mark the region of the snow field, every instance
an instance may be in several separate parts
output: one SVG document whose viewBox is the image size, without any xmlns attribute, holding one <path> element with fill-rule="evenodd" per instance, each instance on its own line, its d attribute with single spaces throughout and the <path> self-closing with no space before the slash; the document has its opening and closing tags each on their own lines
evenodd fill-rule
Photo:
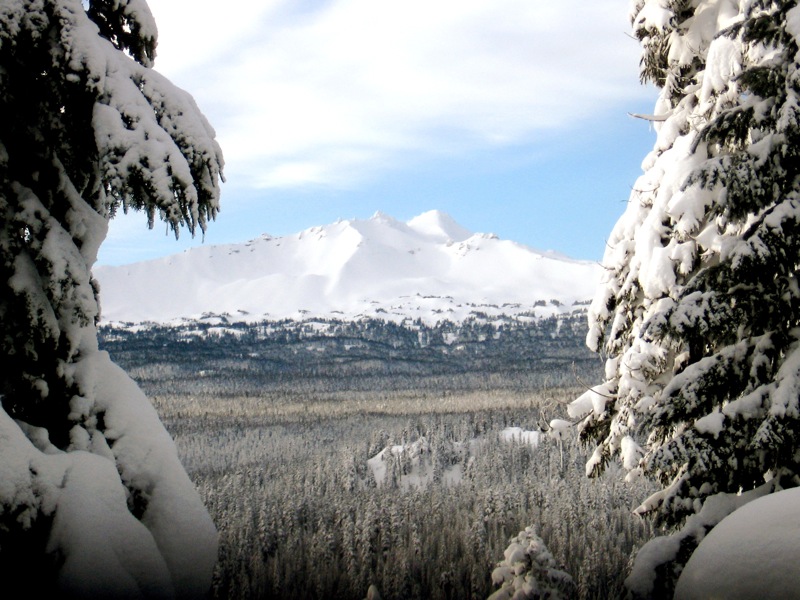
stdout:
<svg viewBox="0 0 800 600">
<path fill-rule="evenodd" d="M 471 234 L 440 211 L 430 211 L 403 223 L 380 213 L 367 220 L 340 221 L 327 226 L 311 228 L 293 236 L 277 237 L 265 236 L 244 244 L 203 247 L 165 258 L 117 267 L 97 267 L 94 272 L 100 283 L 104 322 L 167 322 L 198 317 L 204 313 L 225 314 L 247 321 L 313 316 L 332 317 L 382 316 L 392 320 L 421 318 L 426 321 L 461 320 L 478 311 L 494 314 L 532 313 L 546 317 L 559 311 L 552 299 L 569 308 L 577 301 L 589 300 L 600 277 L 600 266 L 542 252 L 487 234 Z"/>
</svg>

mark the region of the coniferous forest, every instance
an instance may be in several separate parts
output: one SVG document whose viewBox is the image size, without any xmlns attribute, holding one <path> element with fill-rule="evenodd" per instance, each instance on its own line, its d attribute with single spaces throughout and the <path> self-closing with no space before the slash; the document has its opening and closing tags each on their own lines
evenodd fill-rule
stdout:
<svg viewBox="0 0 800 600">
<path fill-rule="evenodd" d="M 658 136 L 603 255 L 604 279 L 587 312 L 538 320 L 535 312 L 501 320 L 476 311 L 463 323 L 324 319 L 243 324 L 219 314 L 168 328 L 143 324 L 101 329 L 100 287 L 92 271 L 114 215 L 136 209 L 173 232 L 200 233 L 217 216 L 224 159 L 214 130 L 189 95 L 153 69 L 158 36 L 155 20 L 144 0 L 7 0 L 0 5 L 0 104 L 6 117 L 0 126 L 0 340 L 4 361 L 0 383 L 0 576 L 8 589 L 26 589 L 35 597 L 202 597 L 211 583 L 215 597 L 440 598 L 547 596 L 541 589 L 588 598 L 619 597 L 624 583 L 632 598 L 735 596 L 783 598 L 800 587 L 795 576 L 796 536 L 772 556 L 782 520 L 757 529 L 750 518 L 765 495 L 786 508 L 784 522 L 797 520 L 793 491 L 800 483 L 800 282 L 800 7 L 789 1 L 636 0 L 629 5 L 633 35 L 641 44 L 640 78 L 660 89 L 653 114 L 635 115 L 653 123 Z M 583 339 L 606 363 L 587 355 Z"/>
<path fill-rule="evenodd" d="M 363 598 L 373 584 L 384 598 L 485 598 L 494 591 L 491 574 L 512 537 L 532 524 L 562 568 L 573 576 L 579 598 L 620 597 L 630 555 L 654 533 L 649 524 L 632 515 L 633 503 L 651 492 L 646 483 L 625 483 L 621 473 L 611 470 L 598 481 L 585 478 L 586 453 L 570 431 L 560 441 L 546 432 L 548 421 L 563 416 L 565 404 L 583 392 L 582 382 L 597 375 L 598 361 L 583 348 L 584 313 L 537 322 L 520 320 L 390 324 L 375 320 L 262 323 L 188 323 L 181 327 L 105 328 L 101 334 L 103 345 L 145 389 L 177 444 L 182 461 L 208 507 L 220 533 L 220 552 L 212 589 L 216 598 Z M 513 432 L 533 431 L 534 440 Z"/>
</svg>

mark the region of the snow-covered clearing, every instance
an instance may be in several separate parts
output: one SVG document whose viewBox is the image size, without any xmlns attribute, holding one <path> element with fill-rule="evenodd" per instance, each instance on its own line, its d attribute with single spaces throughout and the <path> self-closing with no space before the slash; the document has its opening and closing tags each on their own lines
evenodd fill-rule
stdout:
<svg viewBox="0 0 800 600">
<path fill-rule="evenodd" d="M 440 481 L 445 485 L 457 485 L 461 483 L 465 467 L 476 453 L 480 452 L 484 439 L 476 438 L 463 442 L 454 441 L 446 443 L 446 448 L 434 450 L 425 438 L 420 438 L 412 442 L 388 446 L 366 461 L 377 486 L 395 485 L 404 490 L 416 488 L 421 489 L 434 482 Z M 500 432 L 498 438 L 504 442 L 529 445 L 534 448 L 539 445 L 541 435 L 539 431 L 525 430 L 519 427 L 507 427 Z M 445 453 L 447 457 L 443 462 L 437 454 Z"/>
</svg>

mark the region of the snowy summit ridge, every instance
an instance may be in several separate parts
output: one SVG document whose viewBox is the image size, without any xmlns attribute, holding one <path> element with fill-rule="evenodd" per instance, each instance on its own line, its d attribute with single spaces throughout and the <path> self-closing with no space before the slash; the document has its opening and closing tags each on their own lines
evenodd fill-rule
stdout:
<svg viewBox="0 0 800 600">
<path fill-rule="evenodd" d="M 284 237 L 263 236 L 245 243 L 194 248 L 173 256 L 121 266 L 95 268 L 95 275 L 100 283 L 104 322 L 166 322 L 199 318 L 203 315 L 229 315 L 236 320 L 255 321 L 270 319 L 320 317 L 354 318 L 376 316 L 397 321 L 420 318 L 427 321 L 461 320 L 476 312 L 511 315 L 535 310 L 549 315 L 559 303 L 568 306 L 591 298 L 601 275 L 599 265 L 534 250 L 491 234 L 471 233 L 446 214 L 434 209 L 403 223 L 379 211 L 369 219 L 341 220 Z"/>
</svg>

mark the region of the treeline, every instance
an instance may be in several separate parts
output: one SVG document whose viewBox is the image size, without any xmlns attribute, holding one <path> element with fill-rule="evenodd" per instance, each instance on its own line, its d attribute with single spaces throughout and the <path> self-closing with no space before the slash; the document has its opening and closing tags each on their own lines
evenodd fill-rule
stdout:
<svg viewBox="0 0 800 600">
<path fill-rule="evenodd" d="M 474 389 L 488 378 L 501 379 L 516 387 L 572 385 L 578 377 L 593 379 L 599 374 L 599 360 L 585 348 L 585 314 L 579 311 L 569 315 L 539 319 L 523 316 L 490 318 L 476 316 L 459 323 L 443 321 L 431 326 L 418 320 L 399 323 L 366 318 L 356 321 L 313 319 L 302 321 L 287 320 L 256 323 L 229 323 L 222 317 L 170 327 L 166 325 L 100 327 L 100 345 L 111 353 L 112 357 L 145 385 L 150 393 L 167 393 L 178 383 L 188 392 L 240 396 L 272 390 L 291 389 L 321 380 L 326 391 L 337 385 L 343 390 L 384 389 L 388 377 L 400 389 L 427 389 L 434 391 L 451 388 L 448 378 L 465 381 L 465 389 Z M 190 389 L 185 385 L 187 378 L 196 381 Z"/>
</svg>

